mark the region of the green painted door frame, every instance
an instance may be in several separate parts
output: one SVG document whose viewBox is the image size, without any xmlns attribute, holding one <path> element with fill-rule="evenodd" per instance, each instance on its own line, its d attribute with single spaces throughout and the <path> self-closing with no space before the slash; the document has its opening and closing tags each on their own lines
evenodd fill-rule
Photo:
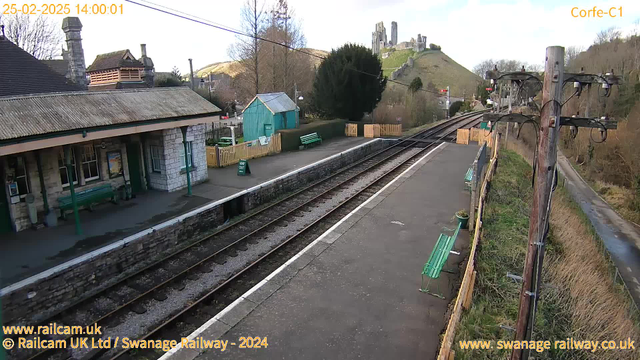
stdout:
<svg viewBox="0 0 640 360">
<path fill-rule="evenodd" d="M 136 142 L 127 144 L 126 148 L 128 165 L 129 179 L 131 185 L 132 193 L 140 193 L 143 189 L 142 180 L 142 176 L 140 168 L 140 152 L 139 150 L 140 144 Z"/>
</svg>

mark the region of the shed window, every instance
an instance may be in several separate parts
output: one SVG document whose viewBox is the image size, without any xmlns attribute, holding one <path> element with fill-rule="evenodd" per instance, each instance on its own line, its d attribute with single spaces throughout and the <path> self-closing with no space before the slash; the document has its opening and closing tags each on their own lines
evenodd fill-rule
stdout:
<svg viewBox="0 0 640 360">
<path fill-rule="evenodd" d="M 152 171 L 160 173 L 161 171 L 161 166 L 163 159 L 163 151 L 162 147 L 153 145 L 151 145 L 150 148 L 151 159 Z"/>
<path fill-rule="evenodd" d="M 187 142 L 187 158 L 189 167 L 192 167 L 193 158 L 192 153 L 192 142 Z M 181 168 L 185 170 L 186 166 L 184 166 L 184 160 L 185 156 L 184 151 L 185 149 L 184 144 L 180 144 L 180 153 L 179 151 L 180 156 L 180 160 L 183 165 Z"/>
<path fill-rule="evenodd" d="M 69 181 L 67 169 L 64 159 L 64 150 L 60 149 L 58 160 L 59 165 L 59 169 L 61 181 L 63 187 L 69 186 Z M 73 181 L 74 185 L 78 183 L 77 178 L 77 170 L 76 166 L 75 153 L 74 149 L 71 149 L 71 161 L 73 169 L 72 168 Z"/>
<path fill-rule="evenodd" d="M 84 145 L 82 148 L 82 169 L 85 181 L 91 181 L 89 180 L 99 179 L 99 172 L 97 152 L 95 151 L 95 147 L 92 145 Z"/>
</svg>

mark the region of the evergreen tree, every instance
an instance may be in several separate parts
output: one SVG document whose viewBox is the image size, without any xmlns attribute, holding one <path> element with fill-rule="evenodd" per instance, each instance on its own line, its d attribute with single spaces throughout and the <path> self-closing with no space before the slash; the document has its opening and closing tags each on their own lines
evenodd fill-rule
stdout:
<svg viewBox="0 0 640 360">
<path fill-rule="evenodd" d="M 314 91 L 312 99 L 315 110 L 322 116 L 345 118 L 355 121 L 361 120 L 365 112 L 370 114 L 381 99 L 387 80 L 383 75 L 381 60 L 365 47 L 353 44 L 347 44 L 334 51 L 320 64 L 313 87 Z"/>
</svg>

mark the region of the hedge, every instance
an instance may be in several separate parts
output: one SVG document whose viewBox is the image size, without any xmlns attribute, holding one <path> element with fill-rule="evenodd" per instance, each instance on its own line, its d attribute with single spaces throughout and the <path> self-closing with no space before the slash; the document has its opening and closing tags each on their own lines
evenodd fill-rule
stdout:
<svg viewBox="0 0 640 360">
<path fill-rule="evenodd" d="M 315 121 L 309 124 L 301 124 L 299 129 L 287 129 L 278 131 L 281 135 L 282 147 L 282 151 L 288 151 L 297 150 L 300 145 L 300 137 L 314 132 L 318 133 L 323 140 L 345 135 L 345 120 L 335 119 L 337 120 L 321 120 Z"/>
</svg>

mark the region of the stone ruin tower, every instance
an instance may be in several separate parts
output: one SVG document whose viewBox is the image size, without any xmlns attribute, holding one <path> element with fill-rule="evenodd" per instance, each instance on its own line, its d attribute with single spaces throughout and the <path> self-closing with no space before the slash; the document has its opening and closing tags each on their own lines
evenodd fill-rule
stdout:
<svg viewBox="0 0 640 360">
<path fill-rule="evenodd" d="M 384 26 L 383 22 L 378 22 L 375 27 L 375 31 L 372 34 L 372 54 L 379 54 L 382 49 L 386 47 L 388 43 L 387 40 L 386 28 Z"/>
</svg>

